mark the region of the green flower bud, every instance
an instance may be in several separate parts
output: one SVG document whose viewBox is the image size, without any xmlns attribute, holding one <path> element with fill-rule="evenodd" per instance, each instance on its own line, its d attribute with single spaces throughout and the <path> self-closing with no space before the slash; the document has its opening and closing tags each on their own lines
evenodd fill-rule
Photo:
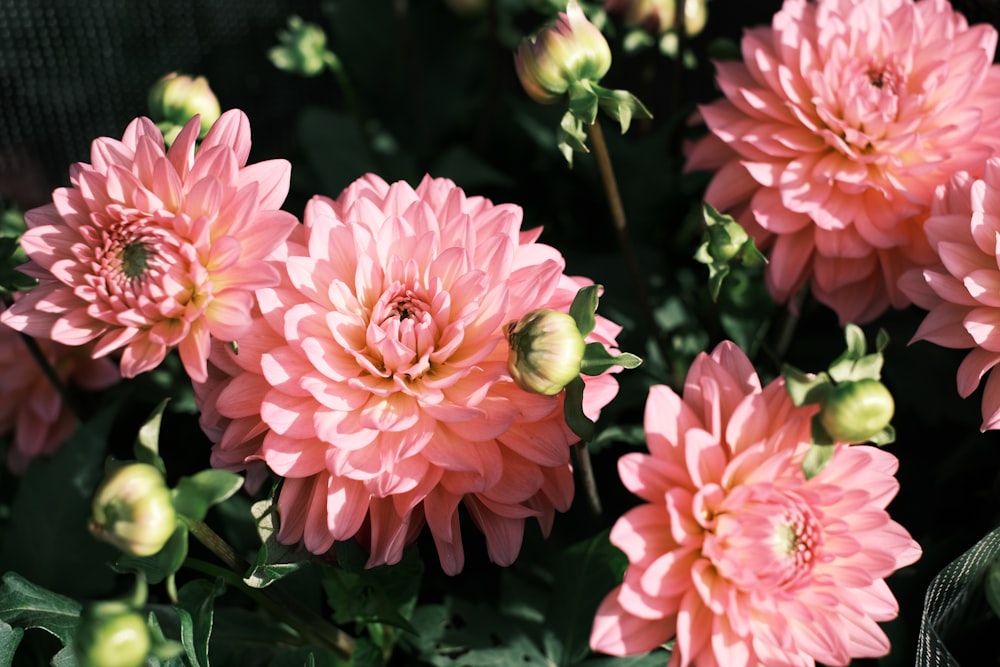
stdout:
<svg viewBox="0 0 1000 667">
<path fill-rule="evenodd" d="M 159 552 L 172 535 L 176 527 L 176 515 L 170 491 L 167 487 L 161 474 L 155 467 L 142 463 L 131 463 L 115 469 L 107 476 L 98 489 L 93 500 L 90 527 L 92 533 L 122 550 L 137 556 L 148 556 Z"/>
<path fill-rule="evenodd" d="M 515 64 L 518 76 L 526 92 L 536 101 L 547 103 L 556 101 L 564 95 L 574 83 L 585 81 L 596 83 L 607 73 L 611 64 L 611 50 L 601 31 L 588 20 L 576 0 L 569 0 L 565 13 L 560 13 L 555 23 L 544 28 L 536 35 L 522 40 L 515 56 Z"/>
<path fill-rule="evenodd" d="M 624 21 L 627 26 L 635 28 L 642 28 L 650 32 L 662 34 L 675 30 L 676 14 L 676 0 L 611 0 L 605 5 L 609 12 L 624 13 Z M 707 21 L 707 0 L 683 0 L 683 17 L 685 34 L 691 36 L 698 34 L 702 31 Z"/>
<path fill-rule="evenodd" d="M 315 24 L 307 22 L 296 15 L 288 18 L 288 28 L 278 34 L 280 45 L 270 49 L 268 55 L 273 65 L 281 70 L 309 77 L 319 75 L 326 66 L 329 52 L 327 48 L 327 38 L 322 28 Z"/>
<path fill-rule="evenodd" d="M 143 665 L 151 647 L 151 641 L 146 622 L 141 615 L 124 607 L 118 612 L 86 613 L 76 631 L 73 646 L 78 666 L 83 667 L 139 667 Z"/>
<path fill-rule="evenodd" d="M 524 390 L 545 395 L 556 395 L 579 374 L 586 345 L 573 317 L 566 313 L 547 309 L 538 309 L 528 313 L 516 322 L 507 324 L 507 333 L 510 349 L 508 357 L 508 370 L 515 383 Z"/>
<path fill-rule="evenodd" d="M 186 123 L 196 115 L 200 116 L 200 136 L 204 137 L 221 114 L 220 103 L 204 77 L 194 78 L 174 72 L 163 77 L 153 85 L 149 92 L 148 101 L 151 115 L 165 133 L 175 136 Z"/>
<path fill-rule="evenodd" d="M 894 413 L 894 401 L 888 389 L 878 380 L 869 378 L 860 380 L 842 382 L 833 387 L 823 401 L 819 418 L 822 426 L 835 442 L 850 443 L 859 443 L 868 441 L 888 426 Z"/>
</svg>

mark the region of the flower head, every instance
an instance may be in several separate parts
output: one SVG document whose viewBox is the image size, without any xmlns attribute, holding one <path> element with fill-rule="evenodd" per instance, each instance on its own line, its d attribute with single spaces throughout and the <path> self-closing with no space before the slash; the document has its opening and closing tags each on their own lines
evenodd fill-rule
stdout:
<svg viewBox="0 0 1000 667">
<path fill-rule="evenodd" d="M 277 283 L 277 270 L 263 261 L 297 225 L 294 216 L 278 209 L 288 191 L 290 166 L 285 160 L 272 160 L 247 166 L 250 144 L 248 119 L 240 110 L 230 110 L 216 122 L 196 152 L 195 145 L 200 126 L 197 117 L 189 121 L 167 152 L 160 132 L 147 117 L 130 123 L 122 139 L 99 138 L 92 145 L 91 164 L 79 163 L 70 168 L 72 186 L 55 190 L 52 203 L 26 212 L 27 230 L 20 243 L 31 260 L 21 269 L 41 282 L 0 316 L 4 324 L 39 338 L 50 338 L 69 346 L 93 342 L 95 358 L 121 349 L 121 372 L 127 378 L 156 367 L 171 348 L 178 348 L 186 371 L 195 382 L 204 381 L 211 337 L 232 342 L 248 328 L 254 289 Z"/>
<path fill-rule="evenodd" d="M 1000 338 L 997 333 L 996 321 L 1000 310 L 996 287 L 1000 284 L 1000 249 L 996 242 L 996 235 L 1000 230 L 1000 208 L 996 205 L 1000 191 L 1000 158 L 993 158 L 987 164 L 983 178 L 975 179 L 967 173 L 958 173 L 947 186 L 940 187 L 925 228 L 928 238 L 940 257 L 937 263 L 925 269 L 914 269 L 904 275 L 901 286 L 917 305 L 929 311 L 912 340 L 924 340 L 949 348 L 972 348 L 958 369 L 957 380 L 959 394 L 966 398 L 974 392 L 984 376 L 988 374 L 982 401 L 982 431 L 1000 428 L 1000 375 L 990 370 L 1000 362 Z"/>
<path fill-rule="evenodd" d="M 258 290 L 259 312 L 235 352 L 219 345 L 217 367 L 200 394 L 215 401 L 202 418 L 207 433 L 217 441 L 214 461 L 235 469 L 261 460 L 284 479 L 277 502 L 281 542 L 302 542 L 314 553 L 328 552 L 334 542 L 358 536 L 370 549 L 370 565 L 397 562 L 426 521 L 447 573 L 462 570 L 464 560 L 458 509 L 462 504 L 485 535 L 490 556 L 496 563 L 510 564 L 519 551 L 526 518 L 535 517 L 547 533 L 556 510 L 567 510 L 573 494 L 568 446 L 577 440 L 564 421 L 561 395 L 546 396 L 519 389 L 508 372 L 507 324 L 540 307 L 566 311 L 584 280 L 565 276 L 563 258 L 554 248 L 536 242 L 540 231 L 521 232 L 521 208 L 468 196 L 451 181 L 426 177 L 416 188 L 367 175 L 349 186 L 336 200 L 315 196 L 307 205 L 303 226 L 288 241 L 280 286 Z M 612 375 L 588 377 L 583 406 L 592 419 L 618 391 Z M 619 328 L 601 317 L 589 340 L 612 345 Z"/>
<path fill-rule="evenodd" d="M 537 101 L 545 103 L 555 101 L 567 93 L 573 84 L 584 81 L 596 83 L 607 73 L 611 64 L 611 53 L 609 45 L 600 30 L 589 21 L 576 0 L 569 0 L 566 11 L 560 14 L 555 22 L 544 28 L 536 35 L 522 40 L 515 56 L 515 63 L 518 76 L 526 92 Z"/>
<path fill-rule="evenodd" d="M 1000 145 L 1000 68 L 992 65 L 998 33 L 989 25 L 970 26 L 945 0 L 819 0 L 786 0 L 770 26 L 747 30 L 742 41 L 743 62 L 716 62 L 717 79 L 725 97 L 700 109 L 712 134 L 692 147 L 687 169 L 718 168 L 705 196 L 718 209 L 733 210 L 760 245 L 770 245 L 767 283 L 776 300 L 785 301 L 807 282 L 818 299 L 835 310 L 842 322 L 872 320 L 889 306 L 904 307 L 910 301 L 896 283 L 906 269 L 931 263 L 935 257 L 922 232 L 935 187 L 959 170 L 977 170 Z"/>
<path fill-rule="evenodd" d="M 794 407 L 781 379 L 762 387 L 747 357 L 728 341 L 696 359 L 689 372 L 682 397 L 663 385 L 651 389 L 644 420 L 650 454 L 630 453 L 618 462 L 623 483 L 644 502 L 621 517 L 611 531 L 611 540 L 630 560 L 622 585 L 610 593 L 598 610 L 590 642 L 593 649 L 618 655 L 648 651 L 676 635 L 671 665 L 846 664 L 854 657 L 886 655 L 890 644 L 877 623 L 895 617 L 899 608 L 883 578 L 920 557 L 920 548 L 884 509 L 898 489 L 895 457 L 875 447 L 838 445 L 824 470 L 807 480 L 801 464 L 810 442 L 810 422 L 816 406 Z"/>
<path fill-rule="evenodd" d="M 21 335 L 9 328 L 0 325 L 0 435 L 9 435 L 7 465 L 16 474 L 24 474 L 30 461 L 40 456 L 52 454 L 69 439 L 78 424 L 70 407 L 34 359 Z M 91 359 L 86 349 L 69 347 L 46 340 L 36 340 L 38 348 L 65 386 L 91 391 L 103 390 L 119 381 L 120 375 L 116 366 L 108 359 Z"/>
</svg>

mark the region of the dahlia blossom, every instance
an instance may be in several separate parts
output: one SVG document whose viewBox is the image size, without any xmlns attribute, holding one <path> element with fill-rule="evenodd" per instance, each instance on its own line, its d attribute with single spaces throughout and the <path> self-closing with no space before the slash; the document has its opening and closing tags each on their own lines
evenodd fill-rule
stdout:
<svg viewBox="0 0 1000 667">
<path fill-rule="evenodd" d="M 775 299 L 784 302 L 808 282 L 816 298 L 836 311 L 842 323 L 873 320 L 890 305 L 901 309 L 910 302 L 896 283 L 906 269 L 931 264 L 935 258 L 922 232 L 935 187 L 960 170 L 976 171 L 1000 147 L 1000 68 L 992 65 L 998 32 L 989 25 L 970 26 L 945 0 L 786 0 L 770 26 L 746 30 L 742 42 L 743 62 L 716 62 L 717 80 L 725 97 L 699 110 L 712 133 L 692 147 L 686 169 L 718 169 L 706 191 L 706 200 L 718 209 L 732 211 L 761 247 L 769 247 L 768 286 Z"/>
<path fill-rule="evenodd" d="M 794 407 L 781 378 L 763 387 L 747 357 L 731 342 L 697 358 L 688 373 L 682 397 L 663 385 L 651 388 L 644 419 L 650 454 L 628 453 L 618 463 L 623 484 L 645 501 L 622 516 L 611 530 L 611 541 L 625 552 L 630 562 L 621 585 L 607 596 L 598 609 L 590 641 L 593 649 L 618 655 L 646 652 L 676 636 L 670 665 L 720 666 L 846 664 L 854 657 L 882 656 L 889 651 L 889 641 L 876 622 L 895 618 L 899 608 L 883 577 L 919 558 L 920 548 L 884 509 L 898 489 L 895 457 L 875 447 L 837 445 L 831 461 L 808 481 L 800 467 L 810 442 L 810 422 L 817 406 Z"/>
<path fill-rule="evenodd" d="M 0 326 L 0 436 L 8 435 L 7 464 L 12 472 L 19 475 L 24 473 L 30 461 L 40 456 L 53 454 L 74 432 L 77 422 L 69 406 L 65 404 L 59 392 L 45 375 L 29 351 L 20 334 L 7 327 Z M 47 340 L 37 340 L 39 349 L 64 385 L 90 391 L 97 391 L 115 384 L 120 377 L 117 367 L 108 359 L 91 359 L 85 349 L 64 346 Z"/>
<path fill-rule="evenodd" d="M 985 374 L 989 373 L 982 399 L 982 431 L 1000 428 L 1000 375 L 989 371 L 1000 362 L 1000 337 L 997 326 L 1000 315 L 1000 248 L 997 244 L 997 235 L 1000 230 L 1000 157 L 988 161 L 983 179 L 975 179 L 965 172 L 956 175 L 947 186 L 940 187 L 925 228 L 929 240 L 940 256 L 938 264 L 922 270 L 914 269 L 904 275 L 900 285 L 917 305 L 929 311 L 913 338 L 952 348 L 972 348 L 957 371 L 957 384 L 960 395 L 967 397 L 976 389 Z"/>
<path fill-rule="evenodd" d="M 236 351 L 217 345 L 207 386 L 198 389 L 205 430 L 215 441 L 215 464 L 237 469 L 261 460 L 283 479 L 277 505 L 282 543 L 302 542 L 313 553 L 326 553 L 336 541 L 358 536 L 370 551 L 369 566 L 396 562 L 426 522 L 432 534 L 445 572 L 457 573 L 464 564 L 459 517 L 460 504 L 485 535 L 490 557 L 499 564 L 511 564 L 520 548 L 526 518 L 534 517 L 547 533 L 556 510 L 566 511 L 574 493 L 568 446 L 578 439 L 565 424 L 561 394 L 550 396 L 525 391 L 515 384 L 508 371 L 507 325 L 539 307 L 567 311 L 578 289 L 589 282 L 564 275 L 565 261 L 555 248 L 536 242 L 541 230 L 520 231 L 521 208 L 467 195 L 450 180 L 425 177 L 416 189 L 368 175 L 351 184 L 335 201 L 318 195 L 307 204 L 303 227 L 295 231 L 275 264 L 283 270 L 279 286 L 257 290 L 259 309 Z M 613 376 L 587 377 L 583 409 L 593 419 L 618 390 Z M 620 328 L 601 317 L 589 340 L 611 346 Z"/>
<path fill-rule="evenodd" d="M 262 260 L 284 241 L 297 222 L 291 214 L 278 210 L 289 188 L 290 166 L 286 160 L 271 160 L 247 166 L 251 133 L 246 115 L 231 109 L 216 122 L 196 152 L 195 143 L 200 130 L 199 117 L 191 118 L 166 152 L 162 134 L 148 118 L 138 118 L 128 126 L 122 139 L 98 138 L 92 145 L 91 164 L 77 163 L 70 169 L 71 187 L 56 189 L 51 204 L 28 211 L 21 244 L 31 260 L 21 269 L 41 282 L 1 316 L 3 323 L 38 338 L 48 338 L 72 346 L 94 342 L 93 353 L 97 358 L 121 349 L 121 374 L 128 378 L 157 367 L 171 348 L 178 347 L 185 369 L 195 382 L 205 381 L 211 337 L 232 342 L 248 328 L 254 289 L 278 283 L 277 270 Z"/>
</svg>

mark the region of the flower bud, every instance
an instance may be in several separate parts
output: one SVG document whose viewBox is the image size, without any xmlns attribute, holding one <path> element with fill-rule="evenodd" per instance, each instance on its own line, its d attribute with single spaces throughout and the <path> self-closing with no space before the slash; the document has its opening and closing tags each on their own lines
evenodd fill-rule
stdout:
<svg viewBox="0 0 1000 667">
<path fill-rule="evenodd" d="M 139 667 L 144 664 L 151 646 L 151 641 L 146 622 L 141 615 L 122 606 L 121 610 L 113 612 L 94 613 L 90 611 L 85 614 L 76 630 L 73 645 L 77 663 L 81 667 Z"/>
<path fill-rule="evenodd" d="M 200 76 L 196 78 L 174 72 L 163 77 L 153 85 L 149 92 L 148 101 L 151 115 L 165 133 L 175 136 L 186 123 L 196 115 L 200 116 L 200 136 L 204 137 L 221 114 L 220 103 L 205 78 Z"/>
<path fill-rule="evenodd" d="M 661 34 L 675 30 L 676 16 L 676 0 L 606 0 L 605 7 L 609 12 L 623 14 L 625 25 L 634 28 L 642 28 L 650 32 Z M 683 17 L 685 34 L 691 36 L 698 34 L 702 31 L 707 21 L 707 0 L 683 0 Z"/>
<path fill-rule="evenodd" d="M 543 103 L 554 102 L 567 92 L 573 84 L 581 81 L 598 82 L 609 70 L 611 63 L 611 52 L 608 43 L 599 29 L 588 20 L 576 0 L 570 0 L 564 13 L 560 13 L 555 23 L 547 26 L 534 36 L 523 39 L 519 45 L 515 58 L 515 64 L 518 76 L 526 92 L 535 100 Z"/>
<path fill-rule="evenodd" d="M 137 556 L 148 556 L 159 552 L 174 532 L 176 525 L 176 515 L 170 491 L 167 487 L 160 472 L 153 466 L 142 463 L 130 463 L 114 470 L 107 476 L 95 494 L 92 505 L 91 532 L 122 550 Z"/>
<path fill-rule="evenodd" d="M 860 380 L 842 382 L 833 387 L 823 401 L 819 418 L 823 427 L 835 442 L 850 443 L 859 443 L 868 441 L 888 426 L 894 413 L 894 401 L 888 389 L 878 380 L 868 378 Z"/>
<path fill-rule="evenodd" d="M 271 48 L 268 53 L 269 58 L 274 66 L 283 71 L 309 77 L 321 74 L 327 64 L 328 52 L 326 34 L 320 26 L 305 21 L 296 15 L 288 18 L 288 28 L 278 33 L 280 45 Z"/>
<path fill-rule="evenodd" d="M 518 321 L 507 324 L 507 333 L 510 349 L 508 360 L 508 370 L 515 383 L 524 390 L 545 395 L 556 395 L 579 374 L 586 344 L 573 317 L 566 313 L 547 309 L 538 309 L 528 313 Z"/>
</svg>

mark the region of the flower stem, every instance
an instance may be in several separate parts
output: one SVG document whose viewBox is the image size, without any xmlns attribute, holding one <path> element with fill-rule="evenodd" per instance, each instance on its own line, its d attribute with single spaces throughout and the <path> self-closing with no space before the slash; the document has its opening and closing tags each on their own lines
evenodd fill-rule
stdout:
<svg viewBox="0 0 1000 667">
<path fill-rule="evenodd" d="M 588 508 L 593 518 L 599 522 L 603 520 L 603 511 L 589 452 L 587 441 L 581 440 L 573 446 L 576 457 L 577 467 L 584 490 Z"/>
<path fill-rule="evenodd" d="M 332 650 L 343 657 L 349 657 L 354 649 L 354 639 L 349 635 L 327 621 L 278 588 L 254 589 L 243 583 L 243 574 L 251 567 L 226 541 L 202 521 L 188 520 L 187 524 L 191 534 L 225 564 L 230 570 L 222 570 L 202 561 L 189 558 L 184 562 L 198 570 L 221 577 L 241 590 L 273 614 L 295 628 L 307 641 Z"/>
<path fill-rule="evenodd" d="M 47 379 L 56 390 L 63 402 L 71 411 L 78 421 L 82 421 L 81 412 L 67 388 L 58 375 L 36 339 L 22 332 L 21 337 L 29 352 Z"/>
<path fill-rule="evenodd" d="M 647 320 L 666 365 L 670 367 L 670 357 L 667 343 L 660 328 L 657 323 L 636 253 L 628 230 L 625 213 L 609 153 L 600 125 L 596 121 L 587 126 L 590 140 L 608 202 L 612 220 L 635 293 L 641 308 Z"/>
</svg>

